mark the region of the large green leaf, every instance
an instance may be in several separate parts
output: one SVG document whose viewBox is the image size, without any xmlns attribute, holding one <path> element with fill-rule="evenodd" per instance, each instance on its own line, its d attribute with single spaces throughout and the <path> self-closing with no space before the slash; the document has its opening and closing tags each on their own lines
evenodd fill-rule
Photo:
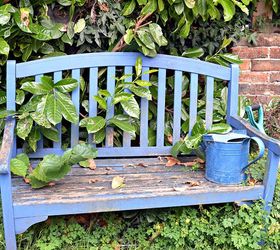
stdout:
<svg viewBox="0 0 280 250">
<path fill-rule="evenodd" d="M 104 128 L 106 124 L 106 120 L 104 118 L 100 116 L 95 116 L 97 117 L 93 117 L 83 118 L 85 119 L 81 120 L 80 125 L 82 127 L 86 127 L 89 134 L 90 133 L 95 133 Z"/>
<path fill-rule="evenodd" d="M 42 113 L 36 112 L 32 113 L 30 113 L 30 114 L 32 118 L 37 124 L 46 128 L 51 128 L 51 124 L 50 123 L 47 119 L 46 115 Z"/>
<path fill-rule="evenodd" d="M 152 98 L 152 96 L 150 90 L 144 87 L 139 86 L 131 85 L 129 89 L 136 95 L 140 97 L 146 98 L 147 100 L 151 100 Z"/>
<path fill-rule="evenodd" d="M 68 121 L 76 124 L 77 122 L 78 124 L 78 117 L 75 106 L 74 105 L 70 98 L 67 95 L 60 92 L 56 92 L 55 94 L 56 96 L 58 109 L 60 110 L 63 117 Z"/>
<path fill-rule="evenodd" d="M 135 137 L 135 133 L 136 129 L 135 128 L 129 121 L 121 120 L 120 120 L 116 118 L 111 118 L 109 121 L 110 124 L 113 124 L 122 130 L 128 133 L 133 137 Z"/>
<path fill-rule="evenodd" d="M 223 123 L 216 123 L 218 124 L 213 124 L 208 132 L 209 133 L 217 133 L 222 134 L 230 132 L 232 129 L 232 128 L 229 124 Z"/>
<path fill-rule="evenodd" d="M 154 50 L 155 48 L 155 44 L 150 34 L 150 33 L 143 29 L 141 29 L 137 31 L 137 33 L 138 37 L 143 44 L 149 49 Z"/>
<path fill-rule="evenodd" d="M 148 0 L 147 4 L 145 6 L 141 11 L 142 16 L 143 15 L 145 15 L 155 12 L 157 9 L 157 0 Z"/>
<path fill-rule="evenodd" d="M 58 81 L 54 86 L 55 88 L 59 90 L 59 91 L 64 93 L 73 91 L 74 89 L 78 87 L 78 81 L 76 79 L 70 78 L 65 78 L 65 79 Z"/>
<path fill-rule="evenodd" d="M 17 89 L 16 92 L 16 103 L 20 105 L 24 102 L 25 98 L 25 94 L 23 90 Z"/>
<path fill-rule="evenodd" d="M 140 113 L 140 109 L 138 104 L 134 97 L 130 98 L 130 99 L 125 101 L 121 101 L 121 105 L 126 113 L 130 116 L 132 117 L 139 118 Z"/>
<path fill-rule="evenodd" d="M 27 139 L 28 144 L 34 152 L 37 150 L 37 143 L 40 139 L 40 134 L 39 130 L 37 126 L 36 126 L 34 127 L 33 127 Z"/>
<path fill-rule="evenodd" d="M 235 13 L 235 7 L 234 3 L 230 0 L 216 0 L 216 3 L 218 3 L 222 5 L 223 6 L 224 14 L 224 20 L 227 21 L 231 20 Z"/>
<path fill-rule="evenodd" d="M 45 82 L 38 83 L 36 82 L 26 82 L 22 84 L 21 89 L 22 89 L 31 93 L 35 95 L 44 95 L 49 93 L 53 88 L 49 83 Z"/>
<path fill-rule="evenodd" d="M 43 159 L 33 171 L 31 175 L 32 176 L 33 176 L 37 179 L 44 182 L 50 182 L 56 180 L 57 180 L 63 177 L 71 170 L 71 166 L 64 163 L 61 156 L 56 155 L 52 154 L 48 154 L 50 155 L 46 155 Z"/>
<path fill-rule="evenodd" d="M 192 129 L 192 135 L 194 136 L 198 135 L 202 135 L 206 133 L 207 132 L 206 130 L 204 121 L 201 119 L 199 119 L 195 124 L 193 128 Z"/>
<path fill-rule="evenodd" d="M 136 6 L 136 2 L 135 0 L 131 0 L 127 2 L 124 7 L 122 13 L 123 16 L 127 16 L 133 13 L 134 10 Z"/>
<path fill-rule="evenodd" d="M 149 27 L 150 33 L 152 36 L 155 42 L 160 46 L 165 46 L 169 43 L 168 42 L 164 36 L 163 35 L 161 27 L 157 24 L 156 23 L 152 23 L 148 25 L 150 26 Z"/>
<path fill-rule="evenodd" d="M 103 97 L 96 95 L 97 96 L 93 96 L 93 99 L 99 104 L 100 108 L 104 109 L 105 111 L 107 109 L 107 105 L 106 101 Z"/>
<path fill-rule="evenodd" d="M 30 29 L 30 25 L 32 21 L 30 15 L 30 9 L 28 8 L 21 8 L 13 14 L 14 19 L 17 25 L 23 32 L 28 33 L 32 33 L 32 31 Z"/>
<path fill-rule="evenodd" d="M 29 166 L 29 159 L 27 155 L 23 153 L 18 155 L 17 154 L 16 158 L 11 159 L 10 165 L 10 169 L 13 174 L 24 177 L 28 174 L 27 173 Z"/>
<path fill-rule="evenodd" d="M 62 115 L 60 109 L 58 107 L 57 101 L 53 94 L 49 94 L 46 100 L 46 114 L 47 118 L 51 124 L 55 125 L 61 122 L 62 118 Z"/>
<path fill-rule="evenodd" d="M 137 77 L 140 76 L 140 75 L 142 71 L 142 59 L 139 55 L 139 58 L 138 56 L 136 60 L 135 67 L 136 75 Z"/>
<path fill-rule="evenodd" d="M 187 7 L 192 9 L 193 8 L 194 8 L 196 1 L 197 0 L 184 0 L 185 4 Z"/>
<path fill-rule="evenodd" d="M 172 147 L 171 152 L 172 156 L 177 157 L 177 156 L 179 153 L 190 154 L 192 150 L 186 147 L 186 145 L 184 141 L 183 140 L 179 140 L 181 141 L 176 142 L 174 146 Z"/>
<path fill-rule="evenodd" d="M 241 64 L 242 62 L 243 61 L 239 59 L 238 55 L 234 55 L 229 53 L 224 53 L 226 54 L 219 54 L 219 56 L 223 58 L 225 60 L 231 63 Z"/>
<path fill-rule="evenodd" d="M 33 119 L 28 114 L 28 116 L 22 119 L 18 120 L 16 128 L 17 134 L 18 136 L 24 140 L 26 139 L 26 138 L 29 134 L 32 128 L 33 123 Z"/>
<path fill-rule="evenodd" d="M 128 100 L 133 97 L 133 94 L 129 93 L 122 92 L 120 93 L 115 94 L 113 99 L 112 103 L 115 104 L 119 103 L 120 101 L 124 101 Z"/>
<path fill-rule="evenodd" d="M 93 143 L 99 144 L 100 143 L 104 141 L 106 135 L 105 130 L 105 128 L 104 128 L 100 130 L 93 135 Z"/>
<path fill-rule="evenodd" d="M 47 128 L 40 126 L 39 129 L 40 131 L 43 135 L 44 136 L 48 139 L 52 141 L 58 142 L 59 140 L 59 135 L 58 130 L 52 127 L 51 128 Z"/>
<path fill-rule="evenodd" d="M 191 48 L 187 49 L 185 52 L 184 51 L 182 55 L 183 57 L 192 58 L 198 58 L 202 56 L 203 56 L 204 52 L 205 51 L 201 48 Z"/>
<path fill-rule="evenodd" d="M 1 37 L 0 38 L 0 65 L 4 65 L 8 57 L 10 49 L 10 47 L 6 41 Z"/>
</svg>

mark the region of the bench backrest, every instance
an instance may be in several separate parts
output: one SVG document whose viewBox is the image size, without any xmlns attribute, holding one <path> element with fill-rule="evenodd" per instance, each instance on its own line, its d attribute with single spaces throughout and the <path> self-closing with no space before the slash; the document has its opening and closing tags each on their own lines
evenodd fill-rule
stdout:
<svg viewBox="0 0 280 250">
<path fill-rule="evenodd" d="M 98 68 L 107 67 L 107 89 L 110 93 L 114 93 L 116 67 L 122 67 L 127 75 L 133 71 L 133 67 L 138 56 L 142 56 L 143 62 L 143 71 L 153 68 L 158 69 L 158 93 L 156 127 L 156 146 L 148 146 L 148 115 L 149 101 L 142 98 L 140 107 L 141 111 L 140 118 L 140 130 L 139 145 L 135 146 L 131 146 L 131 139 L 128 133 L 123 133 L 123 142 L 121 147 L 113 147 L 113 128 L 108 127 L 106 131 L 106 141 L 105 146 L 99 149 L 98 153 L 99 157 L 134 156 L 163 155 L 170 154 L 170 150 L 171 146 L 166 146 L 164 142 L 166 87 L 166 78 L 167 70 L 172 70 L 174 78 L 173 135 L 173 144 L 179 140 L 181 131 L 182 79 L 184 72 L 190 72 L 190 100 L 189 125 L 190 131 L 196 121 L 197 115 L 198 87 L 199 75 L 204 75 L 206 80 L 206 107 L 205 116 L 207 129 L 211 126 L 213 118 L 213 108 L 214 78 L 222 79 L 229 82 L 229 89 L 227 111 L 228 116 L 237 114 L 238 92 L 238 66 L 225 67 L 218 65 L 194 59 L 164 55 L 158 55 L 154 58 L 145 57 L 138 53 L 99 53 L 81 54 L 55 57 L 20 63 L 13 61 L 8 61 L 7 66 L 7 110 L 15 110 L 16 106 L 15 100 L 16 94 L 16 80 L 20 78 L 35 76 L 35 81 L 40 81 L 40 77 L 44 74 L 53 73 L 54 82 L 62 79 L 62 72 L 66 70 L 71 70 L 73 78 L 80 80 L 81 69 L 89 68 L 89 116 L 93 117 L 97 115 L 97 102 L 91 97 L 97 94 L 98 88 Z M 41 157 L 49 153 L 55 153 L 60 154 L 64 151 L 61 148 L 61 140 L 53 144 L 52 148 L 43 148 L 42 141 L 37 151 L 30 156 L 32 157 Z M 79 142 L 79 126 L 76 124 L 71 124 L 71 147 Z M 78 113 L 80 109 L 80 89 L 78 88 L 72 92 L 72 100 L 75 105 Z M 114 106 L 109 104 L 106 118 L 111 118 L 114 114 Z M 144 75 L 143 78 L 149 81 L 149 75 Z M 57 125 L 60 132 L 61 138 L 61 126 Z M 18 153 L 22 150 L 18 148 Z"/>
</svg>

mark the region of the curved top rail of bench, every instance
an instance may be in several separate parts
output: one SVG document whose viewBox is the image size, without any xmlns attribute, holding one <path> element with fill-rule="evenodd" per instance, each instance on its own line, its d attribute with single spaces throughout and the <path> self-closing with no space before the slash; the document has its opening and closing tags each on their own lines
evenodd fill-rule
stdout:
<svg viewBox="0 0 280 250">
<path fill-rule="evenodd" d="M 53 57 L 16 64 L 16 77 L 18 78 L 53 72 L 64 70 L 79 69 L 83 68 L 115 66 L 134 66 L 136 60 L 139 55 L 143 58 L 143 66 L 167 69 L 176 70 L 200 74 L 222 79 L 225 80 L 230 80 L 231 69 L 230 68 L 207 62 L 196 59 L 192 59 L 181 57 L 160 54 L 153 58 L 146 57 L 139 53 L 133 52 L 99 52 L 97 53 L 90 53 L 70 55 L 55 57 Z"/>
</svg>

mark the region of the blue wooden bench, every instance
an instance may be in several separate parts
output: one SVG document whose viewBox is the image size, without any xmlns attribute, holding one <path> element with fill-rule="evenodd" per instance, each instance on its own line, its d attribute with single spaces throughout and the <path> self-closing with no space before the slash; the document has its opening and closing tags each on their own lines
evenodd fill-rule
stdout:
<svg viewBox="0 0 280 250">
<path fill-rule="evenodd" d="M 9 117 L 6 123 L 0 158 L 0 180 L 6 244 L 8 250 L 16 249 L 16 234 L 20 234 L 33 224 L 46 220 L 49 216 L 98 212 L 154 208 L 230 202 L 237 202 L 264 199 L 265 203 L 265 209 L 269 211 L 274 192 L 280 156 L 280 143 L 256 130 L 244 120 L 237 116 L 238 102 L 238 80 L 239 70 L 237 65 L 225 67 L 197 60 L 165 55 L 159 55 L 154 58 L 143 57 L 144 70 L 151 68 L 158 68 L 158 92 L 156 146 L 148 146 L 148 110 L 149 100 L 141 99 L 140 132 L 139 145 L 132 145 L 129 135 L 123 134 L 123 145 L 119 147 L 113 146 L 113 128 L 107 128 L 105 148 L 98 148 L 97 170 L 93 171 L 73 165 L 72 172 L 54 186 L 41 189 L 33 190 L 19 178 L 12 177 L 9 168 L 10 159 L 23 150 L 17 146 L 14 131 L 16 121 Z M 167 70 L 173 70 L 175 78 L 174 95 L 173 143 L 179 140 L 181 132 L 181 108 L 182 76 L 184 72 L 190 72 L 190 98 L 189 127 L 192 128 L 195 123 L 197 115 L 198 85 L 198 75 L 206 75 L 206 127 L 210 127 L 212 123 L 214 78 L 222 79 L 228 82 L 227 122 L 236 129 L 244 129 L 252 136 L 257 136 L 262 139 L 268 151 L 268 157 L 265 177 L 263 183 L 252 186 L 239 185 L 235 186 L 224 186 L 208 182 L 204 177 L 204 171 L 187 171 L 181 166 L 175 166 L 170 169 L 166 168 L 165 164 L 159 156 L 169 155 L 171 147 L 164 144 L 164 120 L 166 76 Z M 7 61 L 7 110 L 14 110 L 15 106 L 16 79 L 32 76 L 39 82 L 42 74 L 52 73 L 55 80 L 61 79 L 63 70 L 72 70 L 72 77 L 79 80 L 81 69 L 89 68 L 90 82 L 89 92 L 91 97 L 96 94 L 98 78 L 97 72 L 100 67 L 107 67 L 107 88 L 110 92 L 114 92 L 116 67 L 124 67 L 126 73 L 131 72 L 139 53 L 94 53 L 90 54 L 71 55 L 20 63 L 13 61 Z M 61 141 L 48 148 L 40 148 L 29 156 L 35 160 L 49 153 L 62 154 Z M 126 187 L 118 189 L 111 189 L 111 180 L 116 175 L 125 177 Z M 75 124 L 71 124 L 71 147 L 79 142 L 79 127 Z M 185 183 L 191 181 L 198 181 L 200 185 L 181 190 L 174 190 L 174 186 Z M 97 103 L 90 97 L 89 104 L 89 116 L 95 116 L 97 111 Z M 79 98 L 80 90 L 76 89 L 72 94 L 72 99 L 78 111 L 80 106 Z M 114 109 L 111 105 L 107 114 L 107 118 L 113 117 Z M 89 183 L 92 178 L 98 179 L 97 183 Z M 146 80 L 150 77 L 145 75 Z M 145 162 L 145 167 L 141 166 Z"/>
</svg>

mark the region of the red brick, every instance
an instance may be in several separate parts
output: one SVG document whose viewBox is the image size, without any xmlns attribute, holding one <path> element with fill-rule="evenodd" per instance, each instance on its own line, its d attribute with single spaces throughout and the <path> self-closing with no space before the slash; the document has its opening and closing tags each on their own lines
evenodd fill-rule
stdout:
<svg viewBox="0 0 280 250">
<path fill-rule="evenodd" d="M 271 72 L 270 77 L 270 82 L 280 82 L 280 72 Z"/>
<path fill-rule="evenodd" d="M 269 82 L 269 73 L 261 72 L 241 72 L 239 79 L 240 82 L 247 83 L 258 83 Z"/>
<path fill-rule="evenodd" d="M 273 58 L 280 59 L 280 47 L 274 47 L 270 48 L 270 58 Z"/>
<path fill-rule="evenodd" d="M 251 60 L 249 59 L 243 59 L 242 61 L 244 62 L 238 66 L 240 66 L 240 70 L 250 70 L 251 68 Z"/>
<path fill-rule="evenodd" d="M 271 96 L 275 96 L 279 95 L 280 91 L 280 84 L 240 84 L 240 94 L 243 95 L 260 95 Z"/>
<path fill-rule="evenodd" d="M 249 99 L 250 99 L 252 103 L 260 103 L 264 105 L 267 105 L 271 100 L 276 98 L 280 98 L 279 94 L 278 96 L 272 96 L 274 95 L 269 96 L 265 95 L 244 95 Z"/>
<path fill-rule="evenodd" d="M 262 34 L 258 34 L 257 39 L 257 45 L 260 46 L 280 46 L 280 34 L 274 33 L 260 33 Z"/>
<path fill-rule="evenodd" d="M 252 60 L 252 62 L 251 67 L 252 71 L 280 71 L 280 60 L 275 59 L 273 60 Z"/>
<path fill-rule="evenodd" d="M 249 47 L 245 46 L 243 47 L 233 47 L 232 50 L 233 53 L 238 55 L 241 59 L 248 59 L 263 58 L 267 58 L 269 53 L 269 49 L 264 47 Z"/>
</svg>

